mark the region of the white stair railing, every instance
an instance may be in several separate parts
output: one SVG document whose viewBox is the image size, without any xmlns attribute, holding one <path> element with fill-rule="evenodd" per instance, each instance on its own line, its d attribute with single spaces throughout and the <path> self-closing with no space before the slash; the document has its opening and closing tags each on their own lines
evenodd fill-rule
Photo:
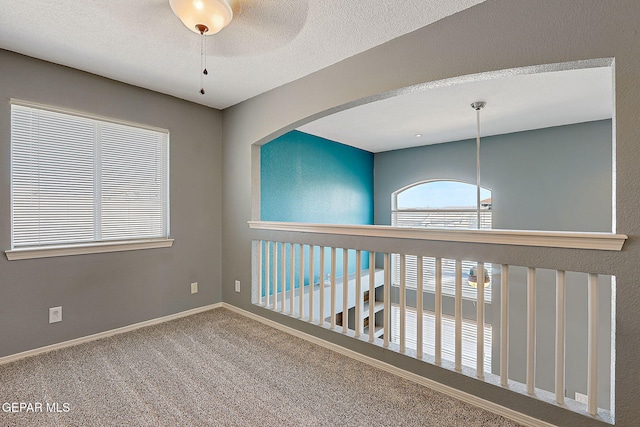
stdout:
<svg viewBox="0 0 640 427">
<path fill-rule="evenodd" d="M 514 390 L 525 390 L 527 394 L 546 399 L 550 394 L 558 405 L 565 406 L 595 416 L 606 414 L 609 408 L 598 408 L 598 353 L 599 307 L 612 301 L 599 301 L 598 292 L 600 285 L 609 286 L 609 280 L 600 281 L 597 273 L 586 271 L 584 287 L 587 299 L 586 405 L 582 406 L 567 394 L 566 370 L 567 338 L 572 334 L 567 329 L 567 272 L 555 269 L 555 283 L 539 282 L 536 266 L 523 267 L 475 261 L 475 300 L 469 301 L 469 290 L 462 292 L 467 280 L 462 268 L 469 260 L 452 260 L 412 253 L 375 252 L 362 247 L 357 249 L 282 241 L 256 240 L 254 246 L 254 304 L 288 315 L 385 348 Z M 555 313 L 554 362 L 536 360 L 536 347 L 538 336 L 537 304 L 553 304 Z M 514 337 L 513 325 L 510 319 L 519 317 L 526 338 L 526 362 L 523 376 L 510 372 L 510 332 Z M 514 286 L 510 272 L 526 270 L 526 311 L 511 312 L 510 290 Z M 537 369 L 553 369 L 554 384 L 544 391 L 536 384 Z M 447 270 L 448 280 L 453 280 L 455 293 L 443 295 L 443 261 L 455 267 Z M 535 300 L 540 286 L 555 286 L 555 301 Z M 501 291 L 493 293 L 492 301 L 485 301 L 485 277 L 491 277 Z M 431 283 L 430 287 L 409 287 L 407 278 L 409 268 L 419 284 Z M 500 310 L 489 321 L 486 310 L 497 300 L 500 304 Z M 392 283 L 393 262 L 399 262 L 399 283 Z M 499 324 L 500 330 L 491 348 L 491 323 Z M 475 318 L 469 319 L 469 302 L 475 304 Z M 493 371 L 490 361 L 492 357 L 500 360 Z M 491 265 L 492 274 L 485 276 L 485 265 Z M 517 387 L 516 376 L 523 379 L 522 387 Z M 443 303 L 446 299 L 449 312 L 443 313 Z M 608 378 L 613 378 L 613 367 L 609 366 Z M 475 343 L 475 351 L 468 347 Z"/>
</svg>

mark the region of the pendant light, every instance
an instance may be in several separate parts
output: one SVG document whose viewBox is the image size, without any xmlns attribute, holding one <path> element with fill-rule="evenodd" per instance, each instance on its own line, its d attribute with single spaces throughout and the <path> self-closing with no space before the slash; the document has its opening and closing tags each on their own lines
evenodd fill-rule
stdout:
<svg viewBox="0 0 640 427">
<path fill-rule="evenodd" d="M 203 77 L 208 75 L 206 64 L 206 36 L 216 34 L 228 25 L 231 21 L 233 17 L 233 11 L 228 1 L 224 0 L 169 0 L 170 6 L 174 13 L 183 23 L 190 30 L 200 35 L 201 39 L 201 68 L 200 81 L 201 85 L 200 94 L 205 95 L 203 81 Z"/>
<path fill-rule="evenodd" d="M 473 288 L 477 288 L 477 271 L 476 267 L 471 267 L 469 271 L 469 273 L 468 284 Z M 490 277 L 486 268 L 484 271 L 484 286 L 485 288 L 489 287 L 490 283 Z"/>
<path fill-rule="evenodd" d="M 476 140 L 476 194 L 477 222 L 477 229 L 480 229 L 481 217 L 480 213 L 481 191 L 480 181 L 481 181 L 480 153 L 480 111 L 486 106 L 485 102 L 478 101 L 472 103 L 471 106 L 476 112 L 477 131 Z"/>
<path fill-rule="evenodd" d="M 481 186 L 480 184 L 481 180 L 480 147 L 480 111 L 486 106 L 486 102 L 479 101 L 471 103 L 471 107 L 476 111 L 476 127 L 477 131 L 476 140 L 476 196 L 477 222 L 477 229 L 480 229 L 481 219 Z M 476 267 L 472 267 L 469 272 L 469 277 L 468 282 L 471 287 L 476 288 L 478 280 Z M 488 287 L 490 283 L 490 278 L 487 270 L 484 268 L 484 288 Z"/>
</svg>

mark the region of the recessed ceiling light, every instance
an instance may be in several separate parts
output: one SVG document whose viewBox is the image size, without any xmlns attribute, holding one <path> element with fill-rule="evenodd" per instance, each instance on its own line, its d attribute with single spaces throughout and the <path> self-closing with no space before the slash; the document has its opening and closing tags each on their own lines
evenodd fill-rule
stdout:
<svg viewBox="0 0 640 427">
<path fill-rule="evenodd" d="M 418 138 L 422 137 L 422 134 L 415 134 L 415 137 Z"/>
</svg>

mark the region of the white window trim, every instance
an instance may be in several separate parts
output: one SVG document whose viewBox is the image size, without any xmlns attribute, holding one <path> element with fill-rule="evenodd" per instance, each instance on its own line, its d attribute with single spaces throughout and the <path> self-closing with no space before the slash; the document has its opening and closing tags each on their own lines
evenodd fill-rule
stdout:
<svg viewBox="0 0 640 427">
<path fill-rule="evenodd" d="M 107 122 L 148 130 L 170 134 L 169 130 L 165 128 L 156 127 L 129 121 L 117 119 L 79 111 L 71 109 L 62 108 L 13 98 L 10 98 L 10 105 L 15 105 L 60 113 Z"/>
<path fill-rule="evenodd" d="M 103 253 L 171 247 L 175 239 L 149 239 L 147 240 L 115 241 L 113 242 L 95 242 L 83 244 L 59 245 L 52 246 L 34 247 L 19 248 L 5 251 L 6 258 L 11 261 L 18 260 L 76 255 Z"/>
<path fill-rule="evenodd" d="M 35 247 L 25 247 L 13 248 L 4 252 L 9 261 L 76 255 L 104 253 L 147 249 L 164 248 L 173 246 L 174 239 L 167 237 L 163 238 L 112 241 L 80 243 Z M 9 104 L 61 113 L 133 127 L 170 134 L 168 129 L 141 124 L 63 108 L 12 98 Z M 167 234 L 170 229 L 170 209 L 168 208 L 166 213 L 167 219 Z M 167 178 L 169 178 L 170 170 L 170 159 L 167 158 Z M 170 199 L 166 196 L 168 205 Z"/>
</svg>

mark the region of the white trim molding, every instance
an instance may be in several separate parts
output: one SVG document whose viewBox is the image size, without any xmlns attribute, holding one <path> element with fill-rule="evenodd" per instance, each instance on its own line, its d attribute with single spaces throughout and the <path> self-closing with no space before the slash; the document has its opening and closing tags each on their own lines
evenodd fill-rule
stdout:
<svg viewBox="0 0 640 427">
<path fill-rule="evenodd" d="M 142 124 L 93 114 L 71 109 L 44 104 L 24 100 L 13 98 L 10 99 L 10 104 L 50 111 L 60 113 L 67 114 L 90 119 L 97 120 L 134 127 L 148 130 L 170 134 L 168 129 Z"/>
<path fill-rule="evenodd" d="M 542 247 L 620 251 L 628 236 L 620 234 L 589 232 L 564 232 L 542 231 L 506 230 L 429 229 L 372 225 L 309 224 L 305 223 L 259 221 L 248 221 L 250 229 L 277 231 L 300 232 L 326 234 L 423 240 L 468 243 L 476 243 L 510 245 Z"/>
<path fill-rule="evenodd" d="M 81 244 L 18 248 L 5 251 L 8 261 L 18 260 L 64 256 L 113 252 L 172 247 L 174 239 L 148 239 L 146 240 L 118 241 L 112 242 L 100 242 Z"/>
<path fill-rule="evenodd" d="M 120 334 L 151 326 L 185 317 L 200 313 L 214 309 L 224 307 L 222 302 L 196 308 L 181 312 L 145 321 L 122 327 L 78 338 L 42 347 L 11 355 L 0 357 L 0 365 L 16 361 L 25 358 L 34 356 L 52 351 L 74 346 Z"/>
</svg>

